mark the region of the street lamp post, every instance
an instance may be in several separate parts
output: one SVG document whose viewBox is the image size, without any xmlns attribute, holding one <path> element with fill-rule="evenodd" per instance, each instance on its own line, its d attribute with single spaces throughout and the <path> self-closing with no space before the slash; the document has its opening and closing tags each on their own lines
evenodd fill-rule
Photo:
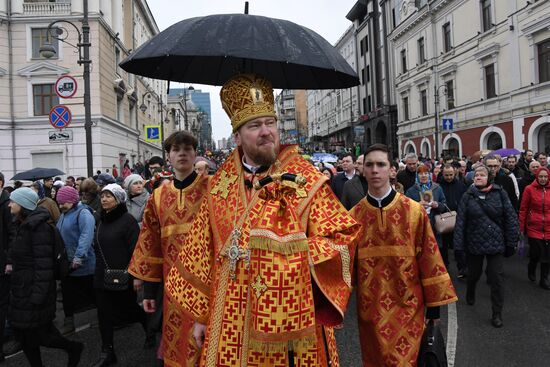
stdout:
<svg viewBox="0 0 550 367">
<path fill-rule="evenodd" d="M 438 161 L 440 152 L 439 124 L 439 103 L 440 89 L 442 95 L 448 96 L 449 90 L 448 92 L 447 86 L 444 84 L 437 87 L 436 85 L 434 88 L 434 104 L 435 136 L 435 158 L 436 162 Z M 449 97 L 448 102 L 453 103 L 453 99 Z"/>
<path fill-rule="evenodd" d="M 90 29 L 88 19 L 88 0 L 83 0 L 83 8 L 82 33 L 74 23 L 67 20 L 55 20 L 48 25 L 47 32 L 53 38 L 67 44 L 72 47 L 77 49 L 79 57 L 77 63 L 83 66 L 84 96 L 85 123 L 84 124 L 85 130 L 87 169 L 87 177 L 92 177 L 93 173 L 92 131 L 90 88 L 90 58 L 89 51 L 91 44 L 89 38 Z M 62 27 L 56 27 L 55 30 L 56 35 L 52 34 L 53 26 L 60 23 L 68 24 L 74 27 L 78 34 L 78 43 L 74 45 L 66 41 L 68 34 L 67 30 Z M 50 42 L 46 41 L 39 51 L 42 56 L 49 59 L 55 55 L 56 51 Z"/>
<path fill-rule="evenodd" d="M 161 138 L 161 145 L 162 155 L 163 159 L 165 159 L 164 138 L 164 122 L 165 124 L 163 110 L 164 110 L 162 100 L 162 96 L 159 95 L 158 100 L 158 107 L 160 110 L 160 116 Z M 144 113 L 147 109 L 148 108 L 146 104 L 145 103 L 145 97 L 152 94 L 152 92 L 150 91 L 146 91 L 142 96 L 142 102 L 139 108 Z"/>
</svg>

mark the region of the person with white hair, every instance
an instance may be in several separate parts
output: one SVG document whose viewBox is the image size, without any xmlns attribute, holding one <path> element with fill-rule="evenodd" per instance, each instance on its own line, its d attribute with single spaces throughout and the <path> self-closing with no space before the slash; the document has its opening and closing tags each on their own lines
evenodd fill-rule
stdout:
<svg viewBox="0 0 550 367">
<path fill-rule="evenodd" d="M 148 199 L 150 195 L 144 188 L 144 180 L 141 175 L 135 174 L 131 174 L 124 179 L 124 188 L 126 191 L 128 196 L 128 200 L 126 202 L 126 206 L 128 211 L 137 221 L 141 229 L 141 224 L 143 217 L 144 210 Z"/>
</svg>

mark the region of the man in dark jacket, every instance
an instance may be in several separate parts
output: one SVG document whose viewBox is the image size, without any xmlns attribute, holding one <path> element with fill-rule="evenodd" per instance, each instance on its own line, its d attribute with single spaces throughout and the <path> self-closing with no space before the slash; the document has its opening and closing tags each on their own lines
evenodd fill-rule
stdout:
<svg viewBox="0 0 550 367">
<path fill-rule="evenodd" d="M 10 274 L 12 270 L 11 263 L 8 259 L 8 252 L 10 244 L 13 239 L 15 232 L 15 228 L 12 223 L 13 219 L 9 207 L 10 197 L 8 191 L 3 189 L 5 181 L 4 176 L 0 171 L 0 361 L 4 360 L 4 356 L 2 350 L 4 332 L 9 300 L 10 284 Z"/>
<path fill-rule="evenodd" d="M 345 182 L 342 195 L 341 202 L 347 210 L 351 210 L 360 200 L 364 198 L 367 192 L 368 185 L 366 179 L 361 175 L 357 175 L 349 181 Z"/>
<path fill-rule="evenodd" d="M 529 165 L 529 171 L 527 171 L 524 175 L 522 179 L 519 183 L 520 199 L 520 204 L 523 192 L 527 186 L 531 184 L 535 179 L 535 175 L 538 170 L 541 166 L 539 162 L 535 160 L 532 160 Z"/>
<path fill-rule="evenodd" d="M 343 156 L 342 159 L 342 169 L 343 171 L 334 176 L 332 182 L 331 187 L 334 193 L 338 198 L 341 202 L 344 185 L 348 180 L 350 180 L 356 176 L 358 172 L 355 170 L 354 163 L 354 157 L 350 154 Z"/>
<path fill-rule="evenodd" d="M 443 169 L 443 180 L 441 184 L 446 200 L 447 207 L 452 211 L 457 211 L 461 198 L 468 188 L 458 177 L 458 170 L 449 164 L 446 164 Z M 455 250 L 455 258 L 459 274 L 458 277 L 463 278 L 467 273 L 466 257 L 464 251 Z M 442 240 L 443 248 L 446 250 L 453 247 L 453 238 L 454 232 L 442 234 Z"/>
<path fill-rule="evenodd" d="M 406 168 L 402 171 L 397 174 L 397 181 L 403 185 L 404 192 L 405 192 L 416 183 L 416 172 L 418 165 L 418 159 L 415 153 L 410 153 L 406 155 L 405 160 Z"/>
<path fill-rule="evenodd" d="M 528 149 L 523 153 L 518 161 L 517 166 L 522 170 L 525 175 L 529 172 L 529 166 L 530 164 L 533 160 L 534 154 L 532 150 Z"/>
<path fill-rule="evenodd" d="M 494 178 L 493 182 L 498 185 L 507 193 L 511 203 L 516 213 L 519 211 L 519 199 L 516 194 L 514 184 L 512 180 L 506 173 L 502 168 L 502 160 L 500 156 L 496 155 L 489 155 L 484 158 L 484 162 L 489 172 Z"/>
</svg>

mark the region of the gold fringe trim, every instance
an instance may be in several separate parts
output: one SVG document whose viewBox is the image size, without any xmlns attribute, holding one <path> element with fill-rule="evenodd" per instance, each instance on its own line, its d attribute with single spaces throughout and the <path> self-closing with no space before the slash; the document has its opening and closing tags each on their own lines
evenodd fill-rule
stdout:
<svg viewBox="0 0 550 367">
<path fill-rule="evenodd" d="M 316 345 L 316 338 L 315 334 L 310 336 L 306 336 L 299 339 L 284 341 L 271 342 L 263 341 L 252 339 L 249 342 L 249 350 L 256 352 L 265 353 L 286 353 L 290 348 L 295 351 L 300 350 L 304 350 L 312 348 Z"/>
<path fill-rule="evenodd" d="M 285 255 L 295 254 L 299 252 L 307 252 L 309 248 L 307 240 L 301 240 L 290 242 L 280 242 L 276 240 L 270 238 L 260 237 L 251 237 L 249 241 L 249 247 L 251 250 L 254 249 L 264 250 Z"/>
</svg>

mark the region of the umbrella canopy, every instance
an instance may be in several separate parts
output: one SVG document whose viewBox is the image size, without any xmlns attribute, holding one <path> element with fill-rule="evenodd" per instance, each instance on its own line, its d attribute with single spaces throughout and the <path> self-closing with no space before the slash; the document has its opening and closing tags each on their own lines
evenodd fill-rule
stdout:
<svg viewBox="0 0 550 367">
<path fill-rule="evenodd" d="M 510 155 L 517 155 L 521 153 L 520 151 L 514 148 L 502 148 L 491 152 L 491 154 L 497 154 L 501 156 L 502 157 L 506 157 Z"/>
<path fill-rule="evenodd" d="M 219 14 L 187 19 L 179 22 L 166 29 L 140 47 L 120 64 L 123 69 L 131 73 L 156 79 L 213 85 L 222 85 L 233 76 L 239 73 L 256 73 L 270 80 L 274 88 L 295 89 L 319 89 L 346 88 L 360 84 L 357 74 L 335 48 L 321 36 L 309 29 L 286 20 L 246 14 Z"/>
<path fill-rule="evenodd" d="M 324 162 L 322 163 L 331 162 L 336 162 L 338 161 L 338 157 L 336 155 L 328 153 L 314 153 L 311 159 L 315 162 Z"/>
<path fill-rule="evenodd" d="M 55 168 L 44 168 L 38 167 L 30 170 L 21 172 L 12 177 L 12 180 L 23 180 L 36 181 L 36 180 L 55 176 L 64 175 L 65 173 Z"/>
</svg>

